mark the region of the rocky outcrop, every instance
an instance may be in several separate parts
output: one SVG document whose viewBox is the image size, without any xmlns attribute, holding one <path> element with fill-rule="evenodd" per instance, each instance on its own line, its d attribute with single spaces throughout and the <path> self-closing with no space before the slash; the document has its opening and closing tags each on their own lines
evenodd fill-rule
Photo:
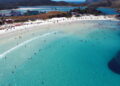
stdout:
<svg viewBox="0 0 120 86">
<path fill-rule="evenodd" d="M 116 55 L 108 64 L 109 69 L 118 74 L 120 74 L 120 50 Z"/>
<path fill-rule="evenodd" d="M 89 8 L 81 9 L 77 8 L 69 11 L 71 12 L 69 13 L 73 13 L 74 15 L 81 14 L 85 14 L 98 15 L 103 15 L 103 13 L 102 12 L 97 10 L 93 8 Z"/>
</svg>

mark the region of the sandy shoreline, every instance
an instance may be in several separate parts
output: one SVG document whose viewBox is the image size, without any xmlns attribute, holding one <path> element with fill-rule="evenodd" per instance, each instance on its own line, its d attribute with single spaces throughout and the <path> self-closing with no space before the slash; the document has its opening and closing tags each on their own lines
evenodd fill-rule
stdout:
<svg viewBox="0 0 120 86">
<path fill-rule="evenodd" d="M 91 16 L 73 17 L 69 18 L 61 17 L 63 18 L 55 18 L 44 20 L 40 20 L 32 21 L 24 22 L 22 25 L 18 26 L 13 26 L 12 24 L 10 25 L 6 25 L 6 29 L 0 31 L 0 37 L 1 45 L 0 47 L 3 48 L 2 46 L 6 46 L 6 49 L 5 49 L 1 51 L 0 52 L 0 58 L 2 58 L 12 51 L 13 51 L 18 48 L 25 45 L 26 47 L 27 43 L 28 43 L 34 40 L 34 39 L 37 40 L 35 39 L 45 36 L 49 36 L 45 34 L 49 34 L 49 35 L 57 31 L 59 32 L 59 29 L 56 29 L 56 26 L 59 25 L 63 27 L 66 27 L 62 29 L 65 29 L 67 27 L 63 25 L 66 25 L 78 22 L 79 23 L 84 25 L 85 24 L 81 21 L 96 20 L 106 20 L 115 21 L 117 20 L 113 17 L 109 18 L 111 17 L 103 16 L 95 16 L 91 15 Z M 81 22 L 81 23 L 79 22 L 80 20 Z M 39 34 L 37 33 L 40 32 Z M 11 27 L 12 26 L 14 27 Z"/>
<path fill-rule="evenodd" d="M 27 22 L 21 23 L 11 24 L 0 26 L 5 28 L 6 29 L 0 30 L 0 35 L 6 34 L 12 32 L 14 32 L 20 30 L 25 30 L 26 28 L 26 30 L 33 27 L 37 26 L 46 25 L 60 23 L 70 22 L 79 21 L 95 20 L 118 20 L 113 17 L 103 16 L 95 16 L 91 15 L 89 16 L 75 17 L 67 18 L 63 17 L 59 18 L 55 18 L 44 20 L 29 21 Z"/>
</svg>

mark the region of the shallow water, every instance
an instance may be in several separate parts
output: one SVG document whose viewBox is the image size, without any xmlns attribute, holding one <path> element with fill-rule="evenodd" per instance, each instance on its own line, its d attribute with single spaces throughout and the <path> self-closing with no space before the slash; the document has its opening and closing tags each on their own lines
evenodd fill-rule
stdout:
<svg viewBox="0 0 120 86">
<path fill-rule="evenodd" d="M 110 15 L 120 14 L 120 13 L 115 10 L 117 9 L 111 8 L 106 8 L 102 7 L 97 9 L 98 10 L 105 14 Z"/>
<path fill-rule="evenodd" d="M 22 14 L 28 11 L 28 10 L 35 11 L 43 12 L 56 11 L 66 11 L 64 12 L 69 11 L 72 9 L 76 8 L 78 7 L 66 6 L 22 6 L 17 9 L 12 9 L 13 10 L 21 12 Z M 0 14 L 6 14 L 4 13 L 9 14 L 11 11 L 11 9 L 9 10 L 0 10 Z"/>
<path fill-rule="evenodd" d="M 19 13 L 20 11 L 22 15 L 23 14 L 29 10 L 34 11 L 44 12 L 57 11 L 62 11 L 66 12 L 76 8 L 78 8 L 78 7 L 72 6 L 21 6 L 17 9 L 4 10 L 0 10 L 0 14 L 3 15 L 9 16 L 11 12 L 11 10 L 13 10 L 17 12 L 18 11 Z M 107 15 L 114 15 L 117 14 L 115 15 L 119 14 L 120 14 L 120 13 L 116 11 L 116 9 L 111 8 L 107 8 L 101 7 L 103 8 L 98 8 L 96 9 Z M 85 9 L 87 7 L 79 7 L 81 9 Z"/>
<path fill-rule="evenodd" d="M 34 32 L 34 37 L 32 34 L 28 33 L 28 35 L 21 35 L 24 39 L 19 43 L 25 43 L 22 46 L 18 47 L 5 55 L 5 57 L 1 58 L 0 61 L 0 86 L 54 86 L 106 86 L 120 86 L 120 75 L 118 75 L 109 70 L 107 64 L 111 58 L 113 58 L 118 50 L 120 50 L 120 26 L 119 26 L 117 21 L 82 21 L 78 22 L 69 23 L 61 24 L 57 24 L 53 26 L 51 26 L 50 30 L 41 31 Z M 2 49 L 4 48 L 4 47 L 9 50 L 12 48 L 10 47 L 14 47 L 17 45 L 12 44 L 12 38 L 9 42 L 10 46 L 9 49 L 5 47 L 9 46 L 1 46 L 9 43 L 7 42 L 6 44 L 5 40 L 2 40 L 3 43 L 0 46 L 0 52 L 1 54 L 7 50 Z M 27 43 L 26 44 L 25 42 L 29 40 L 33 40 Z M 50 35 L 46 35 L 44 34 L 49 34 Z M 36 39 L 34 38 L 39 37 Z"/>
</svg>

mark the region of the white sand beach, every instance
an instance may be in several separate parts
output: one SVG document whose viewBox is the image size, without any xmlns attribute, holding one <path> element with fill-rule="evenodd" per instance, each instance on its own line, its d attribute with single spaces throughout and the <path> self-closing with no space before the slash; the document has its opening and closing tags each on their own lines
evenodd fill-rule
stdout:
<svg viewBox="0 0 120 86">
<path fill-rule="evenodd" d="M 7 24 L 4 25 L 0 27 L 2 28 L 6 28 L 2 30 L 0 30 L 0 34 L 3 34 L 16 31 L 16 30 L 20 30 L 32 28 L 32 27 L 37 26 L 45 25 L 59 23 L 71 22 L 75 21 L 79 21 L 94 20 L 118 20 L 113 17 L 103 16 L 96 16 L 90 15 L 88 16 L 75 17 L 67 18 L 63 17 L 59 18 L 55 18 L 44 20 L 29 21 L 27 22 L 21 23 Z"/>
<path fill-rule="evenodd" d="M 10 47 L 6 48 L 5 51 L 0 54 L 0 58 L 2 58 L 7 54 L 12 51 L 13 51 L 18 48 L 24 45 L 25 45 L 30 42 L 37 39 L 42 37 L 45 36 L 49 36 L 49 34 L 52 34 L 57 33 L 55 32 L 59 30 L 55 30 L 53 29 L 49 30 L 49 27 L 55 26 L 56 24 L 56 26 L 60 24 L 64 25 L 65 24 L 70 24 L 77 21 L 81 21 L 82 24 L 82 21 L 97 20 L 116 20 L 115 18 L 111 17 L 111 18 L 107 16 L 94 16 L 93 15 L 89 16 L 75 17 L 67 18 L 63 17 L 59 18 L 54 18 L 45 20 L 41 20 L 31 21 L 20 23 L 8 24 L 1 26 L 5 28 L 6 29 L 0 30 L 0 40 L 1 44 L 8 43 L 10 42 L 8 41 L 13 42 L 13 45 L 11 42 L 12 46 L 11 44 Z M 30 34 L 28 33 L 32 34 L 33 37 L 31 39 L 30 36 L 28 38 L 24 37 L 24 38 L 22 37 L 24 33 L 24 35 Z M 36 35 L 37 31 L 39 31 L 39 29 L 42 35 Z M 81 26 L 82 29 L 83 27 L 85 25 Z M 15 43 L 14 45 L 13 39 L 15 42 Z M 72 32 L 74 32 L 73 29 Z M 15 38 L 18 37 L 18 39 Z M 69 32 L 71 31 L 70 29 Z M 44 32 L 46 33 L 43 33 Z"/>
</svg>

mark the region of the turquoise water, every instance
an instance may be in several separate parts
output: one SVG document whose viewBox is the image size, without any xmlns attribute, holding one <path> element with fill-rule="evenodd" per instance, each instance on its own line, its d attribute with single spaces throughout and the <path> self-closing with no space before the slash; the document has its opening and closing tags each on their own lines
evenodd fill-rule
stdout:
<svg viewBox="0 0 120 86">
<path fill-rule="evenodd" d="M 120 13 L 115 10 L 117 9 L 111 8 L 98 8 L 98 10 L 105 14 L 110 15 L 120 14 Z"/>
<path fill-rule="evenodd" d="M 79 7 L 77 7 L 73 6 L 21 6 L 17 9 L 6 10 L 2 10 L 1 9 L 0 14 L 4 14 L 9 15 L 9 14 L 11 11 L 12 10 L 18 11 L 22 13 L 22 14 L 28 11 L 28 10 L 35 11 L 43 12 L 56 11 L 62 11 L 66 12 Z M 120 13 L 116 12 L 116 9 L 110 8 L 100 8 L 96 9 L 98 10 L 105 14 L 112 15 L 116 14 L 120 14 Z M 82 9 L 87 8 L 85 7 L 80 7 L 78 8 Z"/>
<path fill-rule="evenodd" d="M 22 6 L 17 9 L 13 9 L 16 11 L 20 11 L 22 13 L 26 12 L 27 10 L 36 11 L 44 12 L 55 11 L 66 11 L 64 12 L 69 11 L 72 9 L 76 8 L 78 7 L 68 6 Z M 8 13 L 8 14 L 12 11 L 10 10 L 1 10 L 0 13 L 4 14 L 2 13 Z"/>
<path fill-rule="evenodd" d="M 6 57 L 1 58 L 0 61 L 0 86 L 120 86 L 120 75 L 118 75 L 112 72 L 108 69 L 107 64 L 111 58 L 113 58 L 117 51 L 120 50 L 120 27 L 117 21 L 82 21 L 78 22 L 69 23 L 61 24 L 57 24 L 53 26 L 52 25 L 48 27 L 43 27 L 46 28 L 42 30 L 37 28 L 35 32 L 34 30 L 34 35 L 29 32 L 24 35 L 23 33 L 22 37 L 23 37 L 21 42 L 20 40 L 20 44 L 23 43 L 23 45 L 10 52 L 5 55 Z M 0 46 L 0 52 L 1 54 L 6 51 L 8 45 L 12 48 L 17 44 L 13 42 L 14 39 L 9 40 L 9 45 L 7 41 L 6 43 L 5 41 L 8 39 L 0 39 L 1 40 L 2 40 L 2 44 Z M 6 50 L 5 48 L 4 50 L 2 45 L 7 45 L 5 46 Z M 29 42 L 25 41 L 28 40 L 33 40 Z"/>
</svg>

